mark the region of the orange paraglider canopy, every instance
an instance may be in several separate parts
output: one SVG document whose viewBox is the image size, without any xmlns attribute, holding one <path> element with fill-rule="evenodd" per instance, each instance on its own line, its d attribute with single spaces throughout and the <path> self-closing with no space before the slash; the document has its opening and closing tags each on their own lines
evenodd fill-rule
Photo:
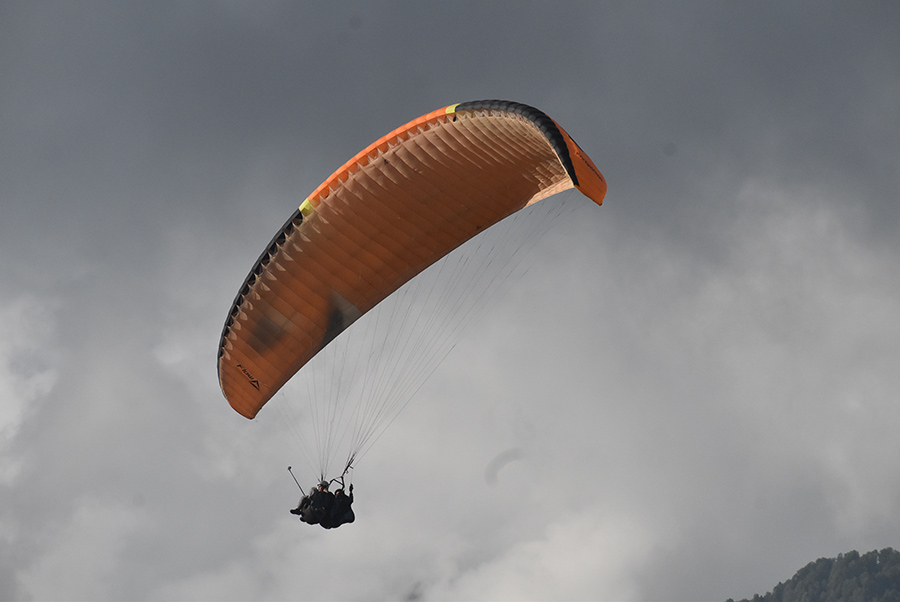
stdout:
<svg viewBox="0 0 900 602">
<path fill-rule="evenodd" d="M 236 296 L 219 342 L 218 378 L 225 397 L 237 412 L 250 419 L 296 372 L 349 325 L 434 262 L 498 221 L 543 198 L 574 187 L 600 205 L 606 193 L 606 182 L 592 161 L 558 124 L 541 111 L 520 103 L 488 100 L 455 104 L 427 114 L 389 133 L 353 157 L 307 197 L 267 247 Z"/>
</svg>

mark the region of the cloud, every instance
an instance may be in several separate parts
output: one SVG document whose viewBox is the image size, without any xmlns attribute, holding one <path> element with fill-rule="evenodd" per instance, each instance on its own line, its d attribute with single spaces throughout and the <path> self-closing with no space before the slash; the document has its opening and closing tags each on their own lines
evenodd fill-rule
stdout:
<svg viewBox="0 0 900 602">
<path fill-rule="evenodd" d="M 0 341 L 0 451 L 6 449 L 17 434 L 26 414 L 35 411 L 34 405 L 39 404 L 52 389 L 57 379 L 57 355 L 55 351 L 55 311 L 54 304 L 32 295 L 20 295 L 0 306 L 0 323 L 4 324 L 4 334 Z M 0 482 L 8 483 L 18 472 L 18 464 L 5 452 L 0 463 Z"/>
<path fill-rule="evenodd" d="M 423 598 L 433 600 L 635 600 L 638 593 L 636 569 L 647 552 L 647 546 L 650 540 L 640 521 L 628 516 L 576 514 L 563 516 L 561 520 L 549 523 L 539 537 L 518 542 L 507 549 L 501 555 L 475 567 L 445 577 L 442 583 L 423 592 Z"/>
<path fill-rule="evenodd" d="M 74 502 L 70 521 L 61 525 L 53 535 L 53 543 L 36 561 L 18 574 L 23 591 L 35 599 L 56 599 L 64 592 L 65 597 L 72 600 L 85 600 L 109 598 L 117 594 L 118 574 L 122 569 L 122 554 L 130 538 L 140 535 L 146 527 L 145 517 L 133 508 L 98 498 L 83 498 Z M 60 505 L 72 503 L 65 495 L 59 495 L 57 500 Z M 120 590 L 119 595 L 128 593 Z"/>
</svg>

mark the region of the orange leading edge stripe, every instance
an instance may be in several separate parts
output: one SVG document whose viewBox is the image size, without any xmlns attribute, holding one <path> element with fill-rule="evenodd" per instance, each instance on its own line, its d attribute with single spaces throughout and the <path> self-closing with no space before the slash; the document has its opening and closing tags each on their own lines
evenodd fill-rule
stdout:
<svg viewBox="0 0 900 602">
<path fill-rule="evenodd" d="M 390 141 L 397 139 L 403 140 L 408 132 L 428 122 L 433 121 L 442 116 L 455 113 L 458 106 L 472 103 L 456 103 L 428 113 L 396 129 L 382 137 L 358 153 L 337 170 L 308 196 L 298 207 L 301 213 L 305 218 L 316 208 L 331 184 L 343 180 L 343 175 L 367 164 L 374 151 L 386 151 Z M 599 170 L 590 159 L 559 124 L 552 120 L 565 142 L 575 171 L 573 180 L 580 191 L 600 205 L 606 195 L 606 182 Z"/>
</svg>

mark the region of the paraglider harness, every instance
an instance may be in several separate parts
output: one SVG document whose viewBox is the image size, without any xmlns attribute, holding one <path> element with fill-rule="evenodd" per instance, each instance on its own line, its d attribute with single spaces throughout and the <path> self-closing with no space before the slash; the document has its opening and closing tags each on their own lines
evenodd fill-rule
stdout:
<svg viewBox="0 0 900 602">
<path fill-rule="evenodd" d="M 353 456 L 351 456 L 340 476 L 327 480 L 323 474 L 317 488 L 306 494 L 293 473 L 289 465 L 288 470 L 303 495 L 297 508 L 291 510 L 292 514 L 298 515 L 302 521 L 311 524 L 320 524 L 323 528 L 330 529 L 355 520 L 355 515 L 351 507 L 353 500 L 353 483 L 349 484 L 349 496 L 344 493 L 345 485 L 345 478 L 352 468 Z M 336 494 L 332 494 L 328 489 L 332 483 L 339 483 L 340 487 Z"/>
</svg>

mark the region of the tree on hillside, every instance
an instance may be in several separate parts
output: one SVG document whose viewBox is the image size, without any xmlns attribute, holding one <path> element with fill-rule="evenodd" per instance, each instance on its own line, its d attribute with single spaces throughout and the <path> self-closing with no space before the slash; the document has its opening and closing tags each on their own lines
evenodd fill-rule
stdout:
<svg viewBox="0 0 900 602">
<path fill-rule="evenodd" d="M 861 555 L 854 550 L 833 559 L 821 558 L 803 567 L 787 582 L 780 583 L 770 592 L 762 596 L 758 595 L 740 602 L 900 602 L 900 553 L 889 547 L 879 551 L 874 551 Z M 731 598 L 726 602 L 735 602 Z"/>
</svg>

